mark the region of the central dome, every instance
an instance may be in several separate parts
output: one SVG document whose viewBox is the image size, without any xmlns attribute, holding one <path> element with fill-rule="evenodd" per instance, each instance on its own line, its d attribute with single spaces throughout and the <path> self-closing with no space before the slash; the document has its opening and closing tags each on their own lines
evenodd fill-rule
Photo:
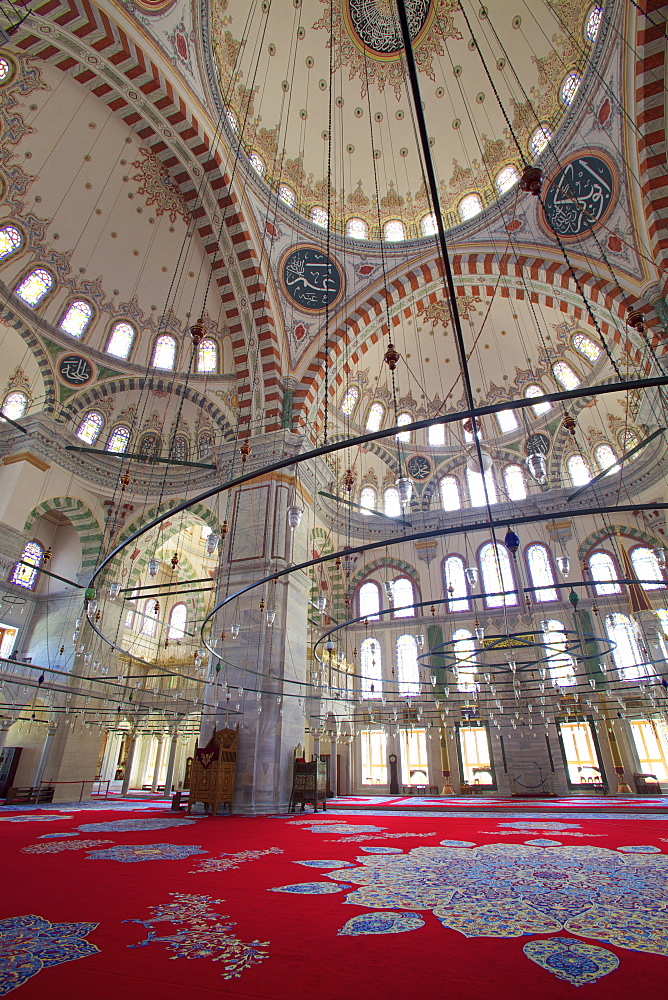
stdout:
<svg viewBox="0 0 668 1000">
<path fill-rule="evenodd" d="M 398 57 L 403 50 L 403 44 L 400 27 L 397 22 L 396 4 L 392 0 L 344 0 L 344 17 L 353 38 L 358 40 L 369 54 Z M 427 24 L 430 15 L 434 9 L 434 0 L 408 0 L 406 7 L 407 16 L 411 38 L 414 44 Z"/>
</svg>

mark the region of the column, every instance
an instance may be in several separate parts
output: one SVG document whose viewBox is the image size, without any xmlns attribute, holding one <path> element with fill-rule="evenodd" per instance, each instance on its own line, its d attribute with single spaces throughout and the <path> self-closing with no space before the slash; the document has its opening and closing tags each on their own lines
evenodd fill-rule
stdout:
<svg viewBox="0 0 668 1000">
<path fill-rule="evenodd" d="M 441 765 L 441 771 L 443 779 L 442 795 L 455 795 L 451 780 L 451 773 L 448 748 L 447 743 L 447 731 L 445 725 L 442 724 L 440 728 L 440 743 Z"/>
<path fill-rule="evenodd" d="M 171 733 L 171 739 L 167 766 L 167 770 L 165 778 L 165 785 L 163 793 L 163 798 L 169 798 L 171 795 L 178 742 L 178 730 L 174 729 Z"/>
<path fill-rule="evenodd" d="M 154 769 L 151 787 L 153 793 L 157 792 L 157 788 L 159 779 L 159 775 L 162 763 L 162 757 L 164 742 L 164 734 L 160 733 L 157 737 L 158 744 L 156 753 Z"/>
<path fill-rule="evenodd" d="M 55 735 L 58 728 L 57 724 L 50 724 L 47 729 L 47 734 L 40 759 L 36 774 L 33 782 L 34 786 L 39 786 L 42 780 L 49 758 Z"/>
<path fill-rule="evenodd" d="M 0 752 L 4 748 L 7 739 L 8 733 L 10 729 L 13 724 L 12 721 L 7 719 L 0 722 Z"/>
<path fill-rule="evenodd" d="M 337 798 L 337 768 L 338 764 L 337 755 L 337 748 L 336 733 L 333 733 L 332 739 L 330 745 L 330 785 L 333 797 Z"/>
<path fill-rule="evenodd" d="M 130 745 L 125 765 L 125 770 L 121 792 L 123 796 L 127 795 L 130 786 L 130 782 L 134 761 L 138 738 L 138 734 L 134 731 L 131 735 Z"/>
</svg>

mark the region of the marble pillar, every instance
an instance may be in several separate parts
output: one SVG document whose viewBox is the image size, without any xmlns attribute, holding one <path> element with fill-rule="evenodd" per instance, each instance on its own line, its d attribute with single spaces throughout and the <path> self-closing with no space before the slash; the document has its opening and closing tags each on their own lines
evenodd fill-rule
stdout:
<svg viewBox="0 0 668 1000">
<path fill-rule="evenodd" d="M 42 751 L 36 774 L 32 784 L 35 786 L 39 786 L 43 779 L 48 764 L 51 751 L 58 728 L 58 724 L 50 724 L 47 728 L 47 734 Z"/>
<path fill-rule="evenodd" d="M 135 731 L 131 735 L 130 744 L 125 765 L 125 771 L 122 786 L 121 793 L 124 797 L 129 792 L 131 778 L 139 736 Z"/>
<path fill-rule="evenodd" d="M 160 772 L 162 764 L 162 758 L 164 743 L 164 734 L 157 735 L 157 747 L 153 774 L 151 786 L 151 790 L 153 793 L 157 792 Z"/>
<path fill-rule="evenodd" d="M 177 749 L 178 745 L 178 730 L 171 730 L 171 737 L 165 781 L 163 795 L 164 798 L 170 798 L 174 776 Z"/>
</svg>

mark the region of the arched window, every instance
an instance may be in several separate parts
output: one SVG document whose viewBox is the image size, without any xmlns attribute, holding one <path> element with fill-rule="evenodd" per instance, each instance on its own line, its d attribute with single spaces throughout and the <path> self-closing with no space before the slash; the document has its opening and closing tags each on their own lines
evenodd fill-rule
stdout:
<svg viewBox="0 0 668 1000">
<path fill-rule="evenodd" d="M 423 237 L 430 237 L 436 235 L 437 231 L 437 221 L 434 213 L 428 213 L 422 217 L 420 222 L 421 232 Z"/>
<path fill-rule="evenodd" d="M 583 456 L 579 454 L 575 454 L 570 456 L 567 461 L 567 468 L 571 482 L 574 487 L 578 487 L 583 486 L 590 482 L 592 477 L 590 470 Z"/>
<path fill-rule="evenodd" d="M 4 259 L 21 248 L 23 241 L 22 233 L 15 227 L 10 225 L 5 225 L 0 230 L 0 259 Z"/>
<path fill-rule="evenodd" d="M 415 599 L 413 585 L 412 581 L 405 577 L 400 577 L 391 582 L 393 605 L 393 618 L 406 617 L 414 617 L 416 612 L 413 606 Z"/>
<path fill-rule="evenodd" d="M 136 601 L 138 597 L 138 590 L 133 590 L 131 597 L 127 600 L 128 608 L 125 619 L 124 626 L 127 629 L 133 628 L 136 612 Z"/>
<path fill-rule="evenodd" d="M 502 195 L 515 186 L 519 179 L 519 173 L 514 163 L 503 167 L 497 174 L 495 180 L 495 184 L 500 195 Z"/>
<path fill-rule="evenodd" d="M 418 646 L 415 637 L 409 634 L 405 634 L 398 637 L 396 644 L 397 674 L 398 680 L 398 692 L 400 697 L 405 698 L 418 697 L 420 693 L 420 681 L 418 659 Z"/>
<path fill-rule="evenodd" d="M 136 331 L 132 325 L 124 321 L 120 321 L 113 325 L 106 347 L 106 352 L 118 358 L 125 360 L 128 358 L 134 341 Z M 156 342 L 156 351 L 158 346 Z"/>
<path fill-rule="evenodd" d="M 588 563 L 590 576 L 596 595 L 602 596 L 621 594 L 621 585 L 617 582 L 619 575 L 615 563 L 611 555 L 603 551 L 596 551 L 589 556 Z"/>
<path fill-rule="evenodd" d="M 595 42 L 599 32 L 602 18 L 603 8 L 599 3 L 592 7 L 587 16 L 585 24 L 585 36 L 590 43 Z"/>
<path fill-rule="evenodd" d="M 88 445 L 93 445 L 96 441 L 104 425 L 104 419 L 101 413 L 93 410 L 87 413 L 79 425 L 76 431 L 76 436 Z"/>
<path fill-rule="evenodd" d="M 264 176 L 265 168 L 265 164 L 261 156 L 254 150 L 250 155 L 249 160 L 251 165 L 260 177 Z"/>
<path fill-rule="evenodd" d="M 130 434 L 130 429 L 124 425 L 119 425 L 112 430 L 105 449 L 108 452 L 119 454 L 125 453 L 129 444 Z"/>
<path fill-rule="evenodd" d="M 510 433 L 518 429 L 519 425 L 517 418 L 513 410 L 501 410 L 496 413 L 496 417 L 499 427 L 500 432 L 503 434 Z"/>
<path fill-rule="evenodd" d="M 216 373 L 218 366 L 218 347 L 216 341 L 211 338 L 205 338 L 199 344 L 197 350 L 197 373 Z"/>
<path fill-rule="evenodd" d="M 631 551 L 630 556 L 635 574 L 645 590 L 661 589 L 665 587 L 666 583 L 654 549 L 644 546 L 636 546 Z"/>
<path fill-rule="evenodd" d="M 601 471 L 607 471 L 608 476 L 615 473 L 621 468 L 619 467 L 616 454 L 609 444 L 600 444 L 595 448 L 594 455 L 596 461 Z"/>
<path fill-rule="evenodd" d="M 198 448 L 199 458 L 201 459 L 210 455 L 213 450 L 213 437 L 211 433 L 207 432 L 201 434 L 198 441 Z"/>
<path fill-rule="evenodd" d="M 141 629 L 141 634 L 151 638 L 155 637 L 156 633 L 156 628 L 160 609 L 159 604 L 154 598 L 150 598 L 145 602 L 143 619 Z"/>
<path fill-rule="evenodd" d="M 368 226 L 366 222 L 359 218 L 350 218 L 346 225 L 346 234 L 348 237 L 360 240 L 368 240 Z"/>
<path fill-rule="evenodd" d="M 616 644 L 612 654 L 616 668 L 621 679 L 631 681 L 647 676 L 647 665 L 643 656 L 637 634 L 631 621 L 626 614 L 613 613 L 606 616 L 605 626 L 609 639 Z"/>
<path fill-rule="evenodd" d="M 478 667 L 475 648 L 475 641 L 472 634 L 469 630 L 462 628 L 453 631 L 453 650 L 455 658 L 458 690 L 463 693 L 474 693 L 476 689 L 476 678 Z"/>
<path fill-rule="evenodd" d="M 562 102 L 567 106 L 571 106 L 581 82 L 581 77 L 579 73 L 572 71 L 564 79 L 561 86 L 560 94 Z"/>
<path fill-rule="evenodd" d="M 278 198 L 290 207 L 294 207 L 296 198 L 294 190 L 286 184 L 280 184 L 278 190 Z"/>
<path fill-rule="evenodd" d="M 485 506 L 488 500 L 491 505 L 497 502 L 497 494 L 492 469 L 487 470 L 484 475 L 469 468 L 466 468 L 466 475 L 471 506 Z M 487 490 L 487 499 L 485 493 L 485 485 Z"/>
<path fill-rule="evenodd" d="M 187 436 L 182 434 L 176 436 L 173 441 L 171 452 L 171 457 L 177 461 L 188 462 L 190 457 L 190 443 Z"/>
<path fill-rule="evenodd" d="M 18 420 L 23 417 L 27 409 L 29 400 L 27 395 L 20 391 L 16 390 L 8 393 L 6 396 L 2 406 L 2 415 L 12 420 Z"/>
<path fill-rule="evenodd" d="M 345 393 L 340 408 L 342 413 L 347 416 L 351 415 L 359 398 L 360 392 L 358 386 L 350 386 Z"/>
<path fill-rule="evenodd" d="M 531 583 L 533 587 L 540 588 L 533 592 L 533 599 L 538 602 L 558 601 L 559 596 L 555 586 L 555 581 L 549 551 L 545 545 L 538 543 L 532 543 L 526 550 L 526 555 Z"/>
<path fill-rule="evenodd" d="M 328 212 L 321 206 L 313 206 L 311 213 L 311 221 L 316 225 L 324 229 L 328 229 L 329 219 Z"/>
<path fill-rule="evenodd" d="M 365 699 L 380 698 L 382 694 L 382 669 L 380 644 L 375 638 L 369 637 L 361 641 L 360 649 L 361 696 Z"/>
<path fill-rule="evenodd" d="M 367 515 L 376 510 L 376 499 L 377 501 L 376 490 L 370 486 L 364 486 L 360 493 L 360 505 L 362 509 L 362 513 Z"/>
<path fill-rule="evenodd" d="M 439 490 L 443 509 L 449 511 L 461 509 L 461 501 L 458 482 L 455 476 L 446 476 L 441 479 L 439 483 Z"/>
<path fill-rule="evenodd" d="M 21 556 L 21 561 L 14 565 L 10 579 L 12 583 L 30 590 L 34 589 L 38 576 L 39 571 L 44 559 L 44 551 L 41 545 L 35 541 L 30 541 L 24 547 Z"/>
<path fill-rule="evenodd" d="M 545 149 L 553 137 L 550 128 L 545 124 L 540 124 L 533 132 L 529 141 L 529 148 L 534 157 L 538 157 Z"/>
<path fill-rule="evenodd" d="M 138 448 L 138 453 L 141 458 L 146 459 L 151 459 L 158 456 L 161 445 L 161 441 L 159 435 L 155 433 L 150 432 L 143 435 L 140 440 Z"/>
<path fill-rule="evenodd" d="M 51 289 L 54 283 L 54 278 L 49 272 L 42 268 L 38 268 L 30 272 L 15 289 L 15 294 L 30 306 L 34 307 L 44 298 Z"/>
<path fill-rule="evenodd" d="M 184 638 L 187 620 L 187 607 L 185 603 L 178 603 L 173 606 L 170 614 L 167 638 L 170 640 L 179 640 Z"/>
<path fill-rule="evenodd" d="M 399 493 L 396 487 L 389 487 L 383 492 L 384 512 L 388 517 L 402 517 L 402 510 Z"/>
<path fill-rule="evenodd" d="M 576 681 L 572 657 L 566 652 L 567 638 L 563 624 L 558 620 L 549 620 L 542 623 L 543 631 L 543 641 L 545 647 L 550 679 L 561 687 L 574 685 Z"/>
<path fill-rule="evenodd" d="M 175 338 L 167 334 L 163 334 L 156 339 L 154 347 L 152 362 L 153 367 L 164 370 L 173 370 L 175 365 L 176 353 L 176 342 Z"/>
<path fill-rule="evenodd" d="M 473 420 L 467 419 L 462 422 L 462 426 L 465 443 L 472 443 L 476 439 L 481 440 L 483 437 L 483 429 L 480 420 Z M 475 429 L 475 437 L 474 434 L 474 427 Z"/>
<path fill-rule="evenodd" d="M 466 221 L 475 217 L 482 211 L 483 205 L 480 196 L 476 193 L 472 193 L 461 199 L 458 205 L 459 216 L 462 221 Z"/>
<path fill-rule="evenodd" d="M 525 398 L 532 398 L 541 397 L 545 395 L 544 389 L 538 385 L 528 385 L 524 393 Z M 544 401 L 544 402 L 533 404 L 532 408 L 535 414 L 539 416 L 551 410 L 552 404 L 548 401 Z"/>
<path fill-rule="evenodd" d="M 479 553 L 479 558 L 483 587 L 486 596 L 485 600 L 487 608 L 493 608 L 507 606 L 516 606 L 518 602 L 517 592 L 511 593 L 514 589 L 514 583 L 509 554 L 505 548 L 497 543 L 488 542 L 482 546 Z"/>
<path fill-rule="evenodd" d="M 575 389 L 581 384 L 581 380 L 572 368 L 565 362 L 559 361 L 552 366 L 552 372 L 557 382 L 561 385 L 563 389 L 567 391 Z"/>
<path fill-rule="evenodd" d="M 571 342 L 575 350 L 589 361 L 592 365 L 597 362 L 602 352 L 596 343 L 589 337 L 582 333 L 577 333 L 572 338 Z"/>
<path fill-rule="evenodd" d="M 382 403 L 378 402 L 373 402 L 370 407 L 367 415 L 366 426 L 366 431 L 370 433 L 374 433 L 380 429 L 385 413 L 385 409 Z"/>
<path fill-rule="evenodd" d="M 74 337 L 79 338 L 82 336 L 89 324 L 93 315 L 93 308 L 89 303 L 83 300 L 76 300 L 70 303 L 61 320 L 60 327 L 63 331 Z"/>
<path fill-rule="evenodd" d="M 631 451 L 634 448 L 640 443 L 640 439 L 634 431 L 627 429 L 619 434 L 619 440 L 624 453 Z M 638 457 L 635 454 L 633 458 Z"/>
<path fill-rule="evenodd" d="M 399 414 L 397 418 L 397 426 L 404 426 L 412 422 L 413 419 L 411 414 L 405 412 Z M 407 443 L 411 440 L 411 431 L 400 431 L 395 436 L 396 440 Z"/>
<path fill-rule="evenodd" d="M 445 428 L 443 424 L 433 424 L 428 429 L 428 444 L 433 447 L 442 447 L 445 443 Z"/>
<path fill-rule="evenodd" d="M 470 605 L 463 560 L 458 556 L 449 556 L 444 563 L 444 580 L 447 597 L 447 605 L 450 612 L 465 612 L 470 610 Z"/>
<path fill-rule="evenodd" d="M 513 465 L 506 466 L 503 473 L 505 486 L 508 499 L 512 501 L 520 501 L 526 499 L 527 495 L 526 483 L 523 470 L 520 465 Z"/>
<path fill-rule="evenodd" d="M 371 581 L 367 581 L 360 586 L 358 599 L 359 605 L 359 613 L 360 617 L 370 620 L 376 620 L 379 618 L 380 604 L 380 588 L 378 584 Z"/>
<path fill-rule="evenodd" d="M 392 242 L 404 241 L 406 237 L 404 224 L 401 220 L 393 219 L 388 221 L 384 224 L 383 231 L 385 241 Z"/>
</svg>

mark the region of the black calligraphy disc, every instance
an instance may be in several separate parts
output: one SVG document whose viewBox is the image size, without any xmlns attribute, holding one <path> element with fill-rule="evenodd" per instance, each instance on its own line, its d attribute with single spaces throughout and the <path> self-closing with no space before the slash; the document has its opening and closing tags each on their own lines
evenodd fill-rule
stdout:
<svg viewBox="0 0 668 1000">
<path fill-rule="evenodd" d="M 297 307 L 305 311 L 314 313 L 321 312 L 337 303 L 344 292 L 343 274 L 337 262 L 315 247 L 307 245 L 301 245 L 291 249 L 284 255 L 279 268 L 282 287 L 285 293 Z"/>
<path fill-rule="evenodd" d="M 87 359 L 79 355 L 73 354 L 69 354 L 60 358 L 58 362 L 58 373 L 61 379 L 70 386 L 77 387 L 81 387 L 86 385 L 92 380 L 94 373 L 93 367 Z"/>
<path fill-rule="evenodd" d="M 531 454 L 538 453 L 546 456 L 550 450 L 550 440 L 547 435 L 540 433 L 531 433 L 526 439 L 524 443 L 524 449 L 527 456 Z"/>
<path fill-rule="evenodd" d="M 427 457 L 420 455 L 415 455 L 410 458 L 407 463 L 407 470 L 412 479 L 421 481 L 428 478 L 431 473 L 431 463 Z"/>
<path fill-rule="evenodd" d="M 607 161 L 596 155 L 584 154 L 571 161 L 563 167 L 550 183 L 544 201 L 544 218 L 550 229 L 561 237 L 566 239 L 584 236 L 606 216 L 612 204 L 616 189 L 613 172 Z"/>
</svg>

